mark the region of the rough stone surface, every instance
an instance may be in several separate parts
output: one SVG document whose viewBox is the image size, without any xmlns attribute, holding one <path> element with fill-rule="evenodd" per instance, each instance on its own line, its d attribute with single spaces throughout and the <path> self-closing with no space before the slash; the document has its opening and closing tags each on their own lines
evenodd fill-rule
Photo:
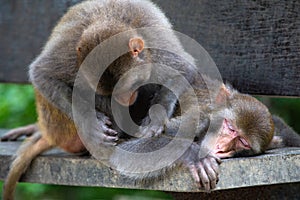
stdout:
<svg viewBox="0 0 300 200">
<path fill-rule="evenodd" d="M 153 182 L 135 182 L 124 176 L 120 175 L 115 171 L 104 165 L 98 161 L 88 156 L 79 156 L 67 154 L 58 150 L 52 150 L 36 158 L 21 180 L 27 182 L 35 182 L 39 183 L 52 184 L 86 186 L 94 186 L 143 189 L 183 192 L 195 192 L 200 191 L 195 183 L 186 169 L 181 169 L 180 172 L 172 173 L 163 179 L 156 180 Z M 300 148 L 284 148 L 266 152 L 266 154 L 254 157 L 227 159 L 221 164 L 221 168 L 220 179 L 216 190 L 220 190 L 238 188 L 267 185 L 300 182 Z M 0 180 L 3 180 L 7 174 L 12 155 L 16 152 L 20 142 L 0 142 Z"/>
</svg>

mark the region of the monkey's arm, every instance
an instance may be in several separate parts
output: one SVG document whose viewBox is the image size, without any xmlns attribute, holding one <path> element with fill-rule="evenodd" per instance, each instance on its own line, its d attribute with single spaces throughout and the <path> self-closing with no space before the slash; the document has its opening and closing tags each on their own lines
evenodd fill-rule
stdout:
<svg viewBox="0 0 300 200">
<path fill-rule="evenodd" d="M 159 50 L 156 52 L 155 50 L 151 53 L 159 55 L 159 60 L 155 59 L 153 60 L 159 64 L 171 66 L 173 70 L 158 67 L 152 70 L 152 77 L 156 83 L 157 79 L 159 83 L 163 83 L 161 89 L 156 92 L 151 102 L 151 105 L 159 104 L 163 107 L 157 111 L 165 110 L 162 112 L 158 112 L 154 113 L 152 117 L 147 116 L 143 121 L 140 131 L 142 135 L 151 136 L 156 136 L 161 134 L 164 129 L 165 121 L 169 120 L 173 115 L 176 110 L 178 101 L 181 104 L 181 96 L 189 96 L 191 91 L 194 79 L 199 78 L 197 69 L 194 65 L 190 64 L 193 63 L 193 59 L 187 60 L 180 56 L 171 53 L 166 51 Z M 147 124 L 151 121 L 150 125 Z M 162 118 L 162 113 L 164 115 Z"/>
<path fill-rule="evenodd" d="M 177 99 L 175 95 L 169 90 L 163 87 L 154 97 L 150 105 L 154 105 L 158 104 L 163 107 L 160 107 L 166 111 L 165 113 L 160 109 L 154 109 L 152 113 L 152 114 L 151 118 L 149 112 L 149 116 L 145 117 L 142 121 L 142 126 L 140 130 L 140 133 L 144 136 L 150 137 L 153 136 L 157 136 L 161 134 L 164 129 L 164 122 L 165 120 L 170 118 L 174 112 L 176 105 Z"/>
<path fill-rule="evenodd" d="M 190 146 L 186 146 L 187 142 L 182 139 L 182 145 L 179 145 L 178 148 L 186 148 L 184 154 L 180 156 L 177 160 L 175 160 L 167 166 L 158 170 L 149 171 L 149 166 L 144 166 L 146 162 L 139 160 L 132 162 L 126 160 L 126 163 L 122 162 L 124 159 L 124 155 L 120 154 L 121 153 L 112 154 L 110 158 L 110 164 L 122 174 L 128 176 L 137 180 L 143 180 L 143 178 L 155 178 L 161 176 L 165 176 L 169 172 L 177 169 L 181 165 L 189 169 L 192 177 L 197 183 L 199 186 L 199 188 L 204 188 L 207 192 L 215 188 L 218 181 L 220 159 L 212 155 L 208 154 L 202 157 L 201 155 L 204 155 L 201 151 L 200 145 L 195 142 L 191 142 Z M 128 140 L 119 144 L 118 147 L 128 152 L 135 153 L 147 153 L 152 154 L 156 151 L 162 149 L 174 139 L 172 135 L 163 134 L 159 137 L 141 138 Z M 155 162 L 150 162 L 152 163 L 150 167 L 152 169 L 156 169 Z M 146 171 L 143 173 L 133 173 L 137 170 L 133 170 L 139 166 L 137 171 Z M 143 162 L 140 164 L 135 162 Z M 171 158 L 175 155 L 170 155 Z M 158 157 L 162 155 L 157 154 Z M 158 166 L 161 163 L 157 163 Z M 145 158 L 146 160 L 149 158 Z"/>
<path fill-rule="evenodd" d="M 204 137 L 207 131 L 210 124 L 210 120 L 208 115 L 202 111 L 195 113 L 195 110 L 198 111 L 192 107 L 184 114 L 185 115 L 173 117 L 169 120 L 166 122 L 164 131 L 167 135 L 171 135 L 172 137 L 176 137 L 175 136 L 179 130 L 180 126 L 187 126 L 191 125 L 197 127 L 181 127 L 182 130 L 193 130 L 194 132 L 194 136 L 198 138 L 200 140 Z M 197 121 L 196 123 L 194 122 Z"/>
<path fill-rule="evenodd" d="M 42 102 L 43 108 L 39 107 L 37 109 L 45 115 L 51 117 L 55 122 L 55 114 L 59 115 L 59 113 L 66 116 L 73 121 L 72 105 L 74 78 L 75 80 L 77 72 L 76 63 L 76 59 L 69 55 L 65 56 L 72 58 L 68 65 L 65 57 L 61 57 L 65 54 L 58 55 L 55 51 L 51 53 L 52 49 L 49 49 L 47 53 L 51 55 L 43 55 L 46 53 L 42 53 L 30 66 L 30 77 L 35 89 L 37 102 Z M 95 112 L 95 109 L 102 114 L 98 115 L 103 117 L 97 118 L 98 123 L 91 129 L 90 134 L 97 136 L 98 134 L 99 141 L 114 141 L 118 138 L 115 137 L 117 133 L 108 127 L 107 118 L 104 114 L 108 108 L 104 106 L 109 104 L 111 98 L 99 98 L 96 95 L 95 101 L 95 105 L 101 105 L 96 108 L 90 104 L 88 99 L 90 96 L 89 94 L 90 88 L 82 88 L 85 87 L 90 87 L 86 84 L 79 84 L 76 89 L 77 89 L 76 95 L 77 101 L 82 104 L 77 104 L 87 114 Z M 48 110 L 53 106 L 54 113 Z M 85 113 L 80 113 L 84 115 Z"/>
<path fill-rule="evenodd" d="M 273 115 L 272 118 L 274 123 L 275 129 L 275 134 L 272 141 L 268 148 L 268 149 L 286 147 L 300 147 L 300 135 L 297 133 L 283 121 L 280 117 Z"/>
<path fill-rule="evenodd" d="M 55 51 L 51 52 L 47 52 L 53 57 L 42 54 L 29 66 L 30 70 L 29 72 L 31 81 L 36 91 L 40 94 L 51 104 L 67 115 L 71 119 L 73 119 L 71 101 L 72 103 L 72 88 L 73 86 L 71 82 L 70 85 L 67 84 L 68 80 L 67 68 L 72 68 L 69 66 L 64 66 L 60 59 L 62 59 L 58 56 L 55 56 Z M 68 73 L 74 73 L 73 71 Z"/>
</svg>

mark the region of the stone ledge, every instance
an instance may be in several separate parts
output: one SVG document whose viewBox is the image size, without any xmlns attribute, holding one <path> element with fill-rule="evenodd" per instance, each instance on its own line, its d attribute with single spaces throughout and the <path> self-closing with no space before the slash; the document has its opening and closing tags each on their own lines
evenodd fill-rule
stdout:
<svg viewBox="0 0 300 200">
<path fill-rule="evenodd" d="M 195 183 L 187 170 L 183 169 L 179 172 L 173 173 L 163 179 L 155 180 L 155 183 L 137 183 L 121 175 L 94 159 L 88 156 L 81 156 L 71 155 L 56 149 L 48 152 L 36 158 L 29 169 L 20 181 L 24 182 L 28 182 L 48 184 L 70 185 L 81 186 L 96 186 L 118 188 L 147 189 L 180 192 L 195 192 L 199 191 Z M 224 160 L 221 166 L 221 170 L 220 179 L 218 184 L 216 190 L 220 190 L 247 187 L 300 182 L 300 148 L 285 148 L 268 151 L 263 155 L 253 157 L 228 159 Z M 15 153 L 21 142 L 0 142 L 0 180 L 4 180 L 10 164 L 12 155 Z"/>
</svg>

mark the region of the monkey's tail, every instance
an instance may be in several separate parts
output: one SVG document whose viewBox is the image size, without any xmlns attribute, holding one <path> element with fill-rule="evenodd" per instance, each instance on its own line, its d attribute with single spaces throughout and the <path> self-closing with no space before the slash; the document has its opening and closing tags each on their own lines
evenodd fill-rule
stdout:
<svg viewBox="0 0 300 200">
<path fill-rule="evenodd" d="M 275 130 L 275 137 L 273 138 L 277 137 L 277 140 L 280 140 L 280 145 L 270 145 L 274 148 L 287 147 L 300 147 L 300 135 L 297 133 L 280 118 L 280 117 L 273 115 L 272 117 L 274 122 Z"/>
<path fill-rule="evenodd" d="M 36 132 L 34 135 L 23 143 L 17 153 L 10 167 L 10 169 L 5 181 L 3 188 L 3 200 L 13 200 L 14 198 L 14 191 L 16 187 L 17 183 L 22 175 L 26 170 L 29 166 L 31 162 L 36 156 L 49 149 L 53 147 L 41 136 L 39 132 Z"/>
</svg>

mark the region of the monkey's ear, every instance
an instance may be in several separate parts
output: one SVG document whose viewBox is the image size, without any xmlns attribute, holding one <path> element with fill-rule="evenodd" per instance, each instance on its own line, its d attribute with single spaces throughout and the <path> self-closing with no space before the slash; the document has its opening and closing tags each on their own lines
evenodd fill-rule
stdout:
<svg viewBox="0 0 300 200">
<path fill-rule="evenodd" d="M 78 66 L 79 65 L 81 65 L 83 61 L 84 55 L 83 56 L 84 51 L 83 53 L 83 48 L 81 46 L 77 46 L 79 47 L 76 47 L 77 59 Z"/>
<path fill-rule="evenodd" d="M 144 48 L 144 41 L 140 38 L 131 38 L 129 42 L 129 49 L 131 53 L 134 58 L 138 56 L 141 51 L 142 53 L 142 51 Z"/>
<path fill-rule="evenodd" d="M 217 104 L 225 104 L 228 99 L 231 96 L 231 92 L 229 88 L 224 84 L 222 84 L 222 86 L 220 88 L 215 100 Z"/>
</svg>

